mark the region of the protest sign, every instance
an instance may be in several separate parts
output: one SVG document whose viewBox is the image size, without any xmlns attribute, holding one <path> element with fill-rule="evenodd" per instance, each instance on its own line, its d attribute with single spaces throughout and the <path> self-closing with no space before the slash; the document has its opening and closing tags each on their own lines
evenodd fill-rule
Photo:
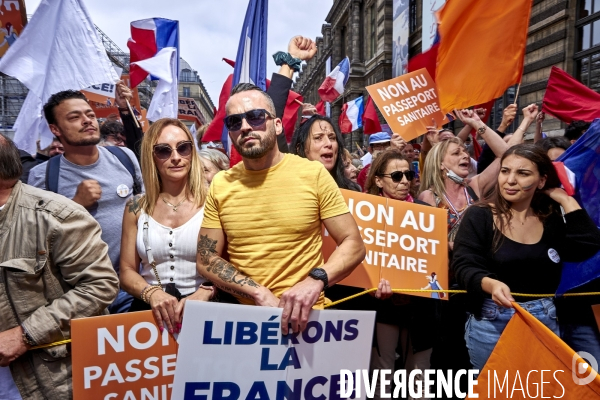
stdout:
<svg viewBox="0 0 600 400">
<path fill-rule="evenodd" d="M 282 308 L 260 307 L 193 301 L 187 301 L 182 331 L 179 337 L 179 351 L 172 398 L 180 400 L 203 399 L 207 400 L 220 399 L 234 400 L 253 399 L 323 399 L 340 400 L 340 369 L 368 369 L 370 358 L 375 313 L 367 311 L 315 310 L 311 311 L 307 328 L 301 333 L 282 336 L 280 326 Z"/>
<path fill-rule="evenodd" d="M 358 226 L 366 248 L 366 259 L 345 279 L 339 284 L 363 288 L 372 288 L 377 286 L 381 278 L 389 280 L 392 288 L 413 289 L 448 289 L 448 254 L 447 231 L 447 210 L 342 189 L 341 191 Z M 324 229 L 322 252 L 327 261 L 337 245 Z M 412 293 L 407 294 L 429 297 L 447 299 L 444 294 L 430 293 Z"/>
<path fill-rule="evenodd" d="M 194 99 L 185 97 L 179 97 L 178 100 L 179 105 L 178 108 L 178 119 L 193 121 L 197 121 L 201 125 L 205 124 L 206 122 L 204 118 L 200 112 Z"/>
<path fill-rule="evenodd" d="M 82 90 L 82 91 L 88 100 L 100 103 L 109 105 L 113 103 L 114 101 L 116 89 L 116 82 L 108 82 L 106 83 L 94 85 Z M 122 68 L 117 67 L 115 66 L 114 68 L 117 75 L 120 76 L 122 75 Z"/>
<path fill-rule="evenodd" d="M 425 68 L 396 77 L 396 78 L 365 87 L 394 133 L 398 133 L 404 140 L 409 141 L 427 132 L 426 126 L 432 126 L 434 120 L 439 127 L 446 122 L 440 107 L 435 83 Z"/>
<path fill-rule="evenodd" d="M 4 55 L 9 48 L 18 38 L 22 32 L 27 22 L 26 6 L 24 0 L 5 0 L 0 2 L 0 14 L 2 15 L 0 23 L 0 57 L 4 56 Z"/>
<path fill-rule="evenodd" d="M 150 398 L 164 400 L 170 399 L 171 390 L 174 376 L 177 353 L 177 342 L 165 329 L 161 334 L 150 311 L 77 319 L 71 321 L 72 344 L 73 399 L 137 399 Z"/>
</svg>

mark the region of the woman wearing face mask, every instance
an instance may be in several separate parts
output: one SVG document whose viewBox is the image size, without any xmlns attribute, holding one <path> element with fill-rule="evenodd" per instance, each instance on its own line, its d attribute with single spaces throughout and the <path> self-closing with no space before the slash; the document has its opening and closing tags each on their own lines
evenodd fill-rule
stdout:
<svg viewBox="0 0 600 400">
<path fill-rule="evenodd" d="M 197 237 L 202 221 L 207 188 L 200 159 L 197 154 L 192 135 L 184 124 L 178 120 L 165 118 L 155 122 L 144 136 L 141 147 L 142 172 L 146 193 L 135 197 L 129 202 L 124 211 L 120 261 L 120 281 L 123 288 L 135 298 L 130 311 L 151 309 L 161 331 L 165 328 L 172 333 L 178 333 L 181 327 L 185 299 L 208 300 L 214 296 L 214 288 L 198 274 L 196 267 L 196 255 Z"/>
<path fill-rule="evenodd" d="M 559 182 L 552 164 L 545 152 L 535 145 L 522 144 L 510 148 L 501 159 L 501 168 L 490 201 L 470 208 L 465 214 L 456 238 L 452 268 L 460 285 L 470 293 L 469 304 L 471 315 L 466 325 L 465 336 L 472 365 L 477 369 L 482 369 L 510 318 L 514 313 L 511 292 L 536 294 L 555 293 L 561 278 L 562 261 L 582 261 L 590 257 L 600 250 L 600 232 L 594 223 L 576 201 L 559 188 Z M 555 333 L 559 334 L 553 298 L 534 298 L 520 304 Z"/>
<path fill-rule="evenodd" d="M 294 133 L 290 147 L 292 153 L 310 160 L 321 162 L 333 177 L 339 188 L 360 191 L 360 186 L 345 176 L 343 139 L 338 127 L 328 118 L 320 115 L 314 115 L 301 125 Z"/>
<path fill-rule="evenodd" d="M 437 300 L 399 294 L 392 294 L 389 281 L 383 279 L 375 296 L 382 300 L 372 300 L 373 308 L 376 312 L 376 347 L 372 349 L 371 364 L 372 369 L 393 369 L 396 361 L 396 350 L 399 338 L 402 350 L 400 356 L 408 375 L 412 369 L 426 370 L 430 368 L 430 361 L 433 345 L 437 337 L 436 333 L 439 329 L 439 322 L 436 317 L 438 304 Z M 410 193 L 411 185 L 415 177 L 415 172 L 410 170 L 409 162 L 399 150 L 388 150 L 379 154 L 372 163 L 365 186 L 367 193 L 396 200 L 425 205 L 427 204 L 413 198 Z M 380 390 L 377 386 L 375 398 L 379 398 Z M 422 376 L 417 376 L 417 380 L 423 381 Z"/>
<path fill-rule="evenodd" d="M 461 140 L 457 138 L 451 138 L 435 144 L 425 159 L 424 169 L 421 179 L 421 191 L 419 199 L 433 206 L 448 209 L 448 237 L 450 249 L 452 249 L 454 238 L 465 210 L 485 193 L 486 189 L 491 188 L 497 176 L 499 168 L 499 158 L 480 174 L 468 180 L 470 161 L 470 157 Z M 523 109 L 523 121 L 510 140 L 508 144 L 493 130 L 485 125 L 473 110 L 461 110 L 456 113 L 463 123 L 472 127 L 486 142 L 494 152 L 495 156 L 500 158 L 511 145 L 521 143 L 525 132 L 537 115 L 538 111 L 537 105 L 533 104 Z"/>
</svg>

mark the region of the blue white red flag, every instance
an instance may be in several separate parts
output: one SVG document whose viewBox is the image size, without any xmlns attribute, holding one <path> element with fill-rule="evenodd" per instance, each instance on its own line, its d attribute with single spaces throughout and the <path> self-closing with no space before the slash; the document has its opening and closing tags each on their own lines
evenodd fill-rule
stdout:
<svg viewBox="0 0 600 400">
<path fill-rule="evenodd" d="M 127 45 L 130 50 L 130 62 L 133 63 L 151 58 L 155 56 L 163 49 L 169 47 L 173 47 L 177 49 L 177 72 L 179 69 L 179 22 L 172 20 L 160 18 L 150 18 L 131 22 L 131 37 L 128 41 Z M 130 81 L 131 87 L 135 87 L 140 83 L 148 76 L 148 72 L 136 65 L 130 65 Z M 153 80 L 159 79 L 152 76 Z"/>
<path fill-rule="evenodd" d="M 342 133 L 349 133 L 362 127 L 363 123 L 364 103 L 362 96 L 346 103 L 342 107 L 342 111 L 339 120 L 339 125 Z"/>
<path fill-rule="evenodd" d="M 344 93 L 344 88 L 349 78 L 350 63 L 348 57 L 347 57 L 342 60 L 326 78 L 318 90 L 321 99 L 326 102 L 334 102 L 338 97 Z"/>
<path fill-rule="evenodd" d="M 596 225 L 600 227 L 600 119 L 596 119 L 583 136 L 579 139 L 556 160 L 563 163 L 567 169 L 575 175 L 575 193 L 574 197 L 587 212 Z M 557 291 L 558 296 L 568 291 L 600 277 L 600 251 L 594 256 L 584 262 L 576 263 L 564 263 L 562 273 L 561 282 Z"/>
<path fill-rule="evenodd" d="M 239 83 L 251 83 L 266 91 L 266 78 L 267 40 L 268 0 L 250 0 L 248 5 L 244 22 L 242 27 L 240 41 L 238 47 L 233 75 L 232 88 Z M 221 139 L 225 149 L 230 155 L 230 148 L 228 132 L 224 126 Z"/>
</svg>

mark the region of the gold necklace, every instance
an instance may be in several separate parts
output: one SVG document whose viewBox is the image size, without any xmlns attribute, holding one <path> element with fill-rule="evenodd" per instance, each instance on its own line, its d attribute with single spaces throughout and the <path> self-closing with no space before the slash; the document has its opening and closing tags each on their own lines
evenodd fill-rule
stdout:
<svg viewBox="0 0 600 400">
<path fill-rule="evenodd" d="M 185 198 L 176 205 L 171 204 L 171 203 L 164 199 L 165 198 L 161 196 L 161 198 L 165 204 L 166 204 L 172 207 L 174 212 L 177 212 L 177 208 L 184 202 L 188 199 Z"/>
</svg>

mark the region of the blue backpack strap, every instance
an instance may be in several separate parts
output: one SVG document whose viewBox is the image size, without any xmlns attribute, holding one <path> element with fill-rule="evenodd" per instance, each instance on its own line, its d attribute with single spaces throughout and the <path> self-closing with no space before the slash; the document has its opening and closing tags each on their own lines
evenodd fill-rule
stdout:
<svg viewBox="0 0 600 400">
<path fill-rule="evenodd" d="M 62 156 L 58 155 L 51 158 L 47 161 L 46 172 L 46 176 L 45 180 L 46 190 L 56 193 L 58 193 L 58 183 L 60 168 L 60 160 Z"/>
<path fill-rule="evenodd" d="M 136 195 L 141 193 L 141 186 L 137 179 L 134 165 L 131 159 L 120 147 L 116 146 L 105 146 L 104 148 L 110 152 L 119 159 L 119 160 L 132 176 L 134 184 L 133 187 L 133 194 Z"/>
</svg>

